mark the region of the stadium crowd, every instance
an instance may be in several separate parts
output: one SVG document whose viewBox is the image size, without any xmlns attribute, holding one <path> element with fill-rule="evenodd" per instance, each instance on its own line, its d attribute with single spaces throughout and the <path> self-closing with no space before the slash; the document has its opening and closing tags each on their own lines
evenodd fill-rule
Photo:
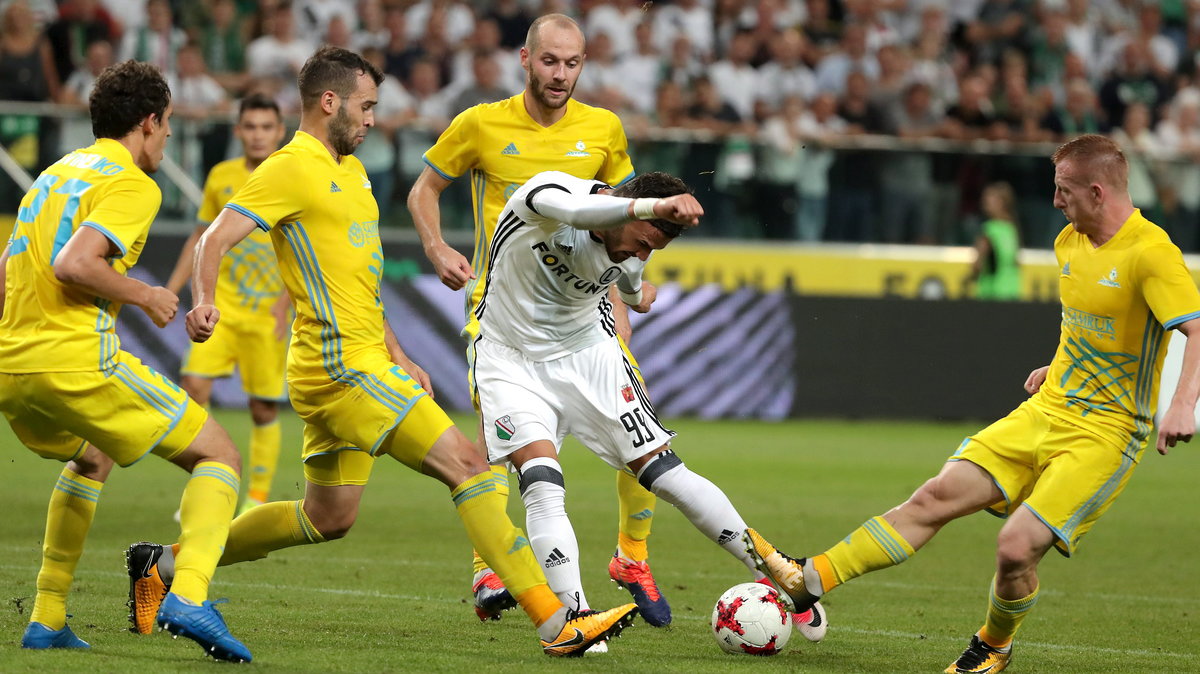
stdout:
<svg viewBox="0 0 1200 674">
<path fill-rule="evenodd" d="M 421 167 L 421 155 L 455 114 L 470 106 L 511 96 L 525 86 L 518 52 L 532 18 L 555 10 L 577 17 L 588 36 L 588 58 L 575 98 L 620 113 L 638 171 L 663 170 L 687 176 L 710 215 L 706 235 L 803 240 L 968 243 L 979 232 L 982 187 L 1003 180 L 1014 188 L 1024 244 L 1047 247 L 1065 221 L 1051 205 L 1052 170 L 1039 143 L 1057 143 L 1081 133 L 1108 133 L 1132 154 L 1130 188 L 1135 203 L 1166 228 L 1185 252 L 1200 247 L 1200 90 L 1196 78 L 1200 44 L 1200 2 L 1189 0 L 681 0 L 666 2 L 574 0 L 295 0 L 144 0 L 8 0 L 0 18 L 0 99 L 84 105 L 97 73 L 112 62 L 131 58 L 155 63 L 169 78 L 178 116 L 195 123 L 200 175 L 227 153 L 231 102 L 251 92 L 269 93 L 288 113 L 299 110 L 294 76 L 318 44 L 333 44 L 361 52 L 385 71 L 376 118 L 381 136 L 359 151 L 386 212 L 393 211 Z M 29 169 L 39 168 L 79 140 L 34 115 L 0 115 L 0 142 Z"/>
</svg>

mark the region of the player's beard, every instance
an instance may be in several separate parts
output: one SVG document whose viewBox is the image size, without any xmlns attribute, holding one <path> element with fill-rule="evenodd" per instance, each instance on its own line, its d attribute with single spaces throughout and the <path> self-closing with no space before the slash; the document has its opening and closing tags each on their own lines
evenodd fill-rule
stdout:
<svg viewBox="0 0 1200 674">
<path fill-rule="evenodd" d="M 573 95 L 573 86 L 566 91 L 566 95 L 559 101 L 554 101 L 548 98 L 545 91 L 546 84 L 534 74 L 530 71 L 529 76 L 529 89 L 540 104 L 545 107 L 551 109 L 563 108 Z"/>
<path fill-rule="evenodd" d="M 330 142 L 336 152 L 341 156 L 352 155 L 357 148 L 355 127 L 344 106 L 339 108 L 337 113 L 331 121 L 328 128 Z"/>
</svg>

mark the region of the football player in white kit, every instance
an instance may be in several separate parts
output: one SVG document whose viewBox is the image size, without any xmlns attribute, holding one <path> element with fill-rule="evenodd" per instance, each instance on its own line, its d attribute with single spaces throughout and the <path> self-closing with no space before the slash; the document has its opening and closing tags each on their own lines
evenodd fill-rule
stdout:
<svg viewBox="0 0 1200 674">
<path fill-rule="evenodd" d="M 538 174 L 514 193 L 501 213 L 491 245 L 486 291 L 475 311 L 480 324 L 471 374 L 479 395 L 488 459 L 494 464 L 509 462 L 516 468 L 527 513 L 526 529 L 534 552 L 545 571 L 550 587 L 567 606 L 588 609 L 579 574 L 577 541 L 565 509 L 565 481 L 557 456 L 565 435 L 572 434 L 613 468 L 629 467 L 644 487 L 678 509 L 704 534 L 742 562 L 756 579 L 763 579 L 741 541 L 746 524 L 723 492 L 707 479 L 690 471 L 668 444 L 675 433 L 663 426 L 619 345 L 613 325 L 607 289 L 616 283 L 621 299 L 633 310 L 645 314 L 656 298 L 655 286 L 642 281 L 642 270 L 653 251 L 663 248 L 684 230 L 697 225 L 703 210 L 682 180 L 660 172 L 639 175 L 614 190 L 603 183 L 551 171 Z M 804 636 L 819 641 L 827 625 L 819 607 Z"/>
</svg>

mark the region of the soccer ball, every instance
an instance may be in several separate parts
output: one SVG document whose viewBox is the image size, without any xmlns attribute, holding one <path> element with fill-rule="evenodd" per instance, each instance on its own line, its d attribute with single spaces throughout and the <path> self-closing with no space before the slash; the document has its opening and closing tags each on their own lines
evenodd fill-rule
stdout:
<svg viewBox="0 0 1200 674">
<path fill-rule="evenodd" d="M 783 650 L 791 634 L 788 610 L 785 602 L 775 588 L 759 583 L 743 583 L 730 588 L 718 600 L 714 608 L 711 619 L 713 634 L 719 646 L 728 653 L 767 656 L 777 654 Z"/>
</svg>

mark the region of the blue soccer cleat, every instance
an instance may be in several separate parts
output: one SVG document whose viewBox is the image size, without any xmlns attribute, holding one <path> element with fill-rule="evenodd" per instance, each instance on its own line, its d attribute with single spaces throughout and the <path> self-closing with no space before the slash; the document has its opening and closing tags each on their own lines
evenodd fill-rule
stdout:
<svg viewBox="0 0 1200 674">
<path fill-rule="evenodd" d="M 610 579 L 630 592 L 641 614 L 647 623 L 654 627 L 663 627 L 669 625 L 672 619 L 671 609 L 667 600 L 661 593 L 657 585 L 648 565 L 645 561 L 635 562 L 614 554 L 609 566 Z"/>
<path fill-rule="evenodd" d="M 475 612 L 481 621 L 494 620 L 500 620 L 502 612 L 517 606 L 517 602 L 495 572 L 488 568 L 484 573 L 479 574 L 478 579 L 473 583 L 472 590 L 474 597 Z"/>
<path fill-rule="evenodd" d="M 184 636 L 198 643 L 206 653 L 215 659 L 236 662 L 250 662 L 252 658 L 249 649 L 230 634 L 223 618 L 212 601 L 205 601 L 199 606 L 187 603 L 174 593 L 168 593 L 159 610 L 156 619 L 159 626 L 177 637 Z"/>
<path fill-rule="evenodd" d="M 41 623 L 31 622 L 27 626 L 21 641 L 22 648 L 31 649 L 66 649 L 70 648 L 85 649 L 90 649 L 90 644 L 76 636 L 67 624 L 60 630 L 53 630 Z"/>
</svg>

